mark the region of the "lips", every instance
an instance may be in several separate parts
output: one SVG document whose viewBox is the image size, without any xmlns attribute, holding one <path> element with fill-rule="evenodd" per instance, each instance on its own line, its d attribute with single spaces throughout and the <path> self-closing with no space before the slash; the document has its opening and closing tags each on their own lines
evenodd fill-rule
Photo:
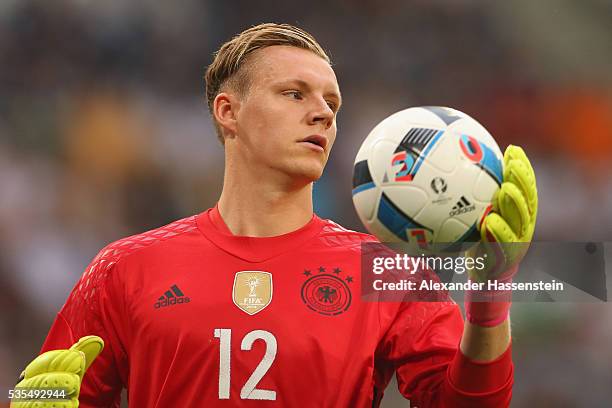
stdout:
<svg viewBox="0 0 612 408">
<path fill-rule="evenodd" d="M 312 135 L 305 138 L 300 141 L 302 143 L 310 143 L 310 144 L 318 146 L 324 150 L 325 150 L 328 143 L 328 139 L 326 137 L 319 135 Z"/>
</svg>

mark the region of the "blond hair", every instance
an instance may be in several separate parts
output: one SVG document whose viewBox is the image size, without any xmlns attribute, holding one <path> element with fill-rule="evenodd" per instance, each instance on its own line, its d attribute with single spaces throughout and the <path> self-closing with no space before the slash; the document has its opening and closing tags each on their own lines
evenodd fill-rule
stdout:
<svg viewBox="0 0 612 408">
<path fill-rule="evenodd" d="M 242 95 L 247 93 L 250 83 L 249 68 L 247 62 L 249 56 L 256 50 L 276 45 L 287 45 L 311 51 L 323 59 L 331 65 L 330 59 L 323 49 L 312 35 L 297 27 L 287 24 L 265 23 L 250 28 L 240 33 L 229 41 L 223 44 L 219 50 L 214 54 L 214 60 L 205 72 L 206 93 L 207 101 L 210 113 L 213 114 L 213 104 L 216 97 L 226 85 Z M 219 140 L 224 143 L 221 131 L 213 115 L 213 117 Z"/>
</svg>

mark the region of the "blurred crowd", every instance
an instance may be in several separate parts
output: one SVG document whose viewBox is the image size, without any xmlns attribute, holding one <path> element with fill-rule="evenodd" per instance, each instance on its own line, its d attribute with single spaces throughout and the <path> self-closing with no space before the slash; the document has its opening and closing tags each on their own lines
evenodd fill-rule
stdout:
<svg viewBox="0 0 612 408">
<path fill-rule="evenodd" d="M 203 94 L 203 73 L 218 45 L 249 26 L 266 21 L 294 23 L 312 32 L 331 54 L 345 101 L 338 120 L 338 138 L 325 175 L 315 186 L 316 212 L 348 227 L 362 231 L 350 198 L 353 159 L 361 142 L 376 123 L 393 112 L 410 106 L 441 105 L 457 108 L 475 117 L 494 135 L 502 149 L 510 143 L 522 145 L 534 163 L 541 197 L 536 239 L 578 241 L 612 239 L 612 59 L 612 5 L 604 0 L 527 2 L 433 1 L 314 0 L 307 3 L 185 0 L 179 3 L 145 0 L 96 2 L 88 0 L 1 0 L 0 5 L 0 286 L 0 392 L 12 386 L 23 364 L 38 350 L 52 319 L 90 259 L 108 242 L 202 211 L 216 203 L 222 182 L 223 150 L 214 133 Z M 612 341 L 612 307 L 604 305 L 519 305 L 515 318 L 516 406 L 598 406 L 611 399 L 612 355 L 604 346 Z M 595 392 L 583 397 L 586 376 Z"/>
</svg>

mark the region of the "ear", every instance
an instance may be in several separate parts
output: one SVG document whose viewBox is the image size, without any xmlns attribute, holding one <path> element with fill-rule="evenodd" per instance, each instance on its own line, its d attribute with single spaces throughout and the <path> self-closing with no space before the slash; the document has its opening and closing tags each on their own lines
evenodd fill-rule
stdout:
<svg viewBox="0 0 612 408">
<path fill-rule="evenodd" d="M 238 98 L 231 93 L 225 92 L 220 92 L 215 98 L 213 102 L 213 114 L 222 131 L 224 138 L 234 138 L 237 132 L 237 112 L 240 106 Z"/>
</svg>

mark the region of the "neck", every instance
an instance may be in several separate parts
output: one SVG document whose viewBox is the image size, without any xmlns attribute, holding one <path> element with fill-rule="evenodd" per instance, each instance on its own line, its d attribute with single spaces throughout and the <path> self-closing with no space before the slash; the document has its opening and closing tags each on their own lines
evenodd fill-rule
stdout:
<svg viewBox="0 0 612 408">
<path fill-rule="evenodd" d="M 272 176 L 252 171 L 244 171 L 238 172 L 226 166 L 223 188 L 218 205 L 219 212 L 230 231 L 235 235 L 257 237 L 268 237 L 282 235 L 296 230 L 307 224 L 313 216 L 312 189 L 312 182 L 305 182 L 297 185 L 285 182 Z M 281 175 L 281 179 L 286 176 Z"/>
</svg>

